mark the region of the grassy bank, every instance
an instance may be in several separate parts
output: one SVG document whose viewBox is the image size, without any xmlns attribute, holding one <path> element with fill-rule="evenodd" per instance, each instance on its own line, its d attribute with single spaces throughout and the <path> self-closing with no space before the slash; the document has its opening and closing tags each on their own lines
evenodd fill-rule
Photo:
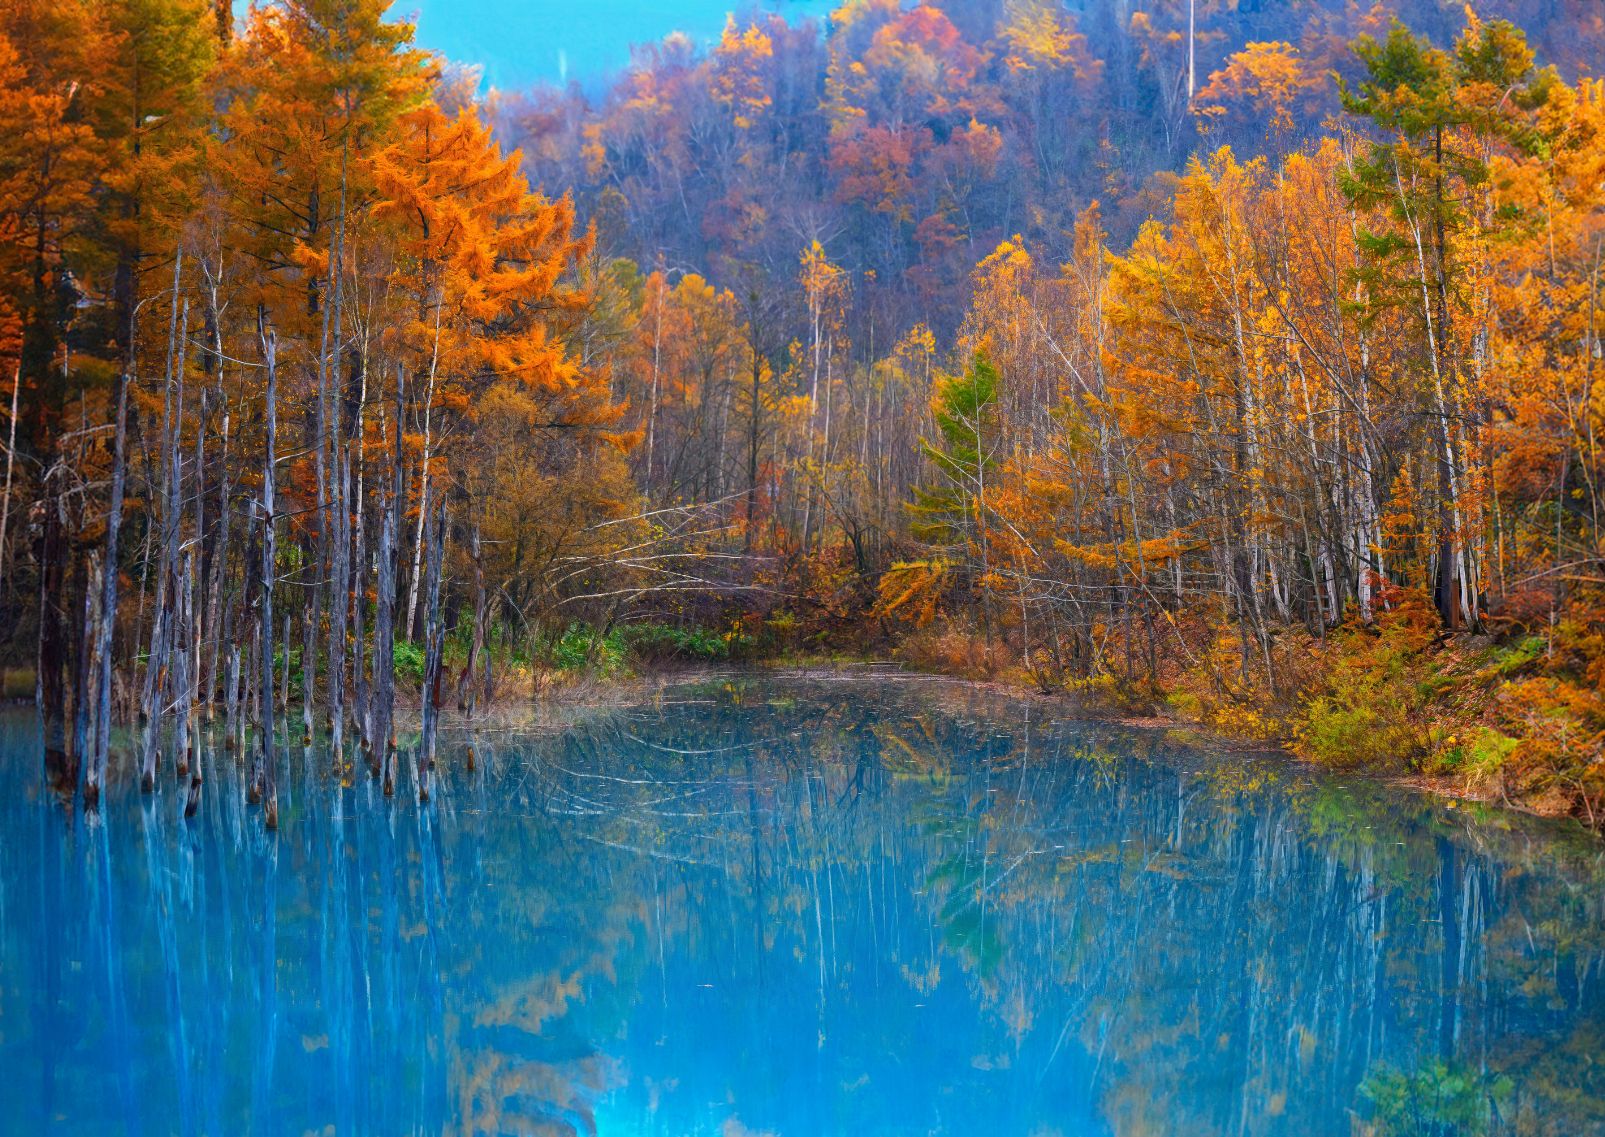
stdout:
<svg viewBox="0 0 1605 1137">
<path fill-rule="evenodd" d="M 1579 690 L 1570 701 L 1552 701 L 1567 681 L 1557 673 L 1559 642 L 1535 637 L 1441 636 L 1429 611 L 1404 602 L 1370 627 L 1344 629 L 1319 638 L 1302 629 L 1284 629 L 1276 638 L 1272 663 L 1279 683 L 1266 683 L 1263 670 L 1243 667 L 1239 644 L 1224 637 L 1157 657 L 1158 682 L 1110 668 L 1080 679 L 1058 674 L 966 624 L 944 620 L 878 644 L 846 636 L 763 643 L 701 631 L 570 629 L 535 656 L 510 659 L 491 718 L 523 721 L 535 708 L 610 703 L 647 696 L 668 681 L 733 668 L 811 672 L 884 664 L 1062 701 L 1077 715 L 1187 727 L 1225 746 L 1276 747 L 1322 767 L 1410 785 L 1448 798 L 1486 802 L 1552 817 L 1571 816 L 1597 831 L 1601 826 L 1598 753 L 1588 748 L 1588 692 Z"/>
<path fill-rule="evenodd" d="M 868 627 L 861 621 L 812 630 L 772 621 L 748 631 L 739 622 L 724 630 L 640 622 L 599 629 L 577 625 L 522 641 L 492 637 L 490 683 L 474 675 L 496 713 L 525 713 L 532 703 L 605 701 L 640 693 L 686 670 L 735 667 L 826 668 L 877 662 L 1071 700 L 1077 714 L 1175 723 L 1204 731 L 1228 743 L 1279 747 L 1323 767 L 1403 780 L 1439 793 L 1576 819 L 1597 830 L 1605 823 L 1605 700 L 1592 673 L 1601 655 L 1598 630 L 1561 623 L 1537 633 L 1444 635 L 1426 598 L 1400 591 L 1372 621 L 1317 633 L 1302 626 L 1276 628 L 1263 644 L 1248 642 L 1221 623 L 1172 624 L 1139 641 L 1110 632 L 1093 658 L 1053 660 L 1040 649 L 1027 656 L 1007 625 L 988 633 L 970 617 L 939 616 L 919 626 Z M 455 635 L 446 647 L 447 707 L 456 701 L 468 652 L 467 638 Z M 404 643 L 396 648 L 399 678 L 414 692 L 422 677 L 422 651 Z"/>
<path fill-rule="evenodd" d="M 1067 676 L 1040 658 L 1025 659 L 1003 639 L 990 639 L 969 624 L 942 620 L 901 637 L 890 657 L 923 670 L 1073 696 L 1088 713 L 1164 719 L 1199 727 L 1230 741 L 1278 746 L 1324 767 L 1401 779 L 1443 794 L 1497 803 L 1549 816 L 1572 816 L 1595 830 L 1605 827 L 1605 704 L 1598 669 L 1600 631 L 1558 623 L 1543 634 L 1445 635 L 1426 600 L 1402 594 L 1369 625 L 1346 626 L 1319 636 L 1302 627 L 1277 629 L 1265 650 L 1247 652 L 1237 635 L 1201 627 L 1175 627 L 1157 651 L 1137 659 L 1112 640 L 1112 650 L 1080 676 Z"/>
<path fill-rule="evenodd" d="M 574 708 L 644 700 L 671 682 L 747 669 L 821 671 L 881 663 L 1062 701 L 1069 714 L 1185 726 L 1229 746 L 1276 747 L 1323 767 L 1402 782 L 1446 796 L 1576 819 L 1594 830 L 1605 828 L 1605 758 L 1600 754 L 1605 702 L 1589 669 L 1600 653 L 1595 629 L 1562 625 L 1534 634 L 1444 636 L 1426 602 L 1403 595 L 1370 625 L 1344 627 L 1319 636 L 1302 627 L 1278 629 L 1265 653 L 1245 654 L 1241 639 L 1206 625 L 1177 626 L 1147 652 L 1111 637 L 1100 657 L 1068 665 L 1021 652 L 1006 626 L 990 636 L 970 619 L 939 616 L 922 626 L 868 630 L 863 621 L 805 634 L 788 623 L 751 632 L 640 622 L 597 629 L 579 624 L 522 639 L 497 630 L 470 671 L 471 641 L 465 625 L 447 638 L 439 697 L 449 721 L 522 728 Z M 397 643 L 398 713 L 413 721 L 421 704 L 424 658 L 421 644 Z M 4 673 L 0 696 L 31 700 L 33 672 L 15 667 Z M 305 682 L 299 648 L 274 666 L 289 669 L 292 705 L 300 705 Z"/>
</svg>

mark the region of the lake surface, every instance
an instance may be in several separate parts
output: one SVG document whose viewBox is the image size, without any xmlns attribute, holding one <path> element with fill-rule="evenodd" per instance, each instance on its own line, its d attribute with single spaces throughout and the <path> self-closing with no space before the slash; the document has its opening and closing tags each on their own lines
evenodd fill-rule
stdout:
<svg viewBox="0 0 1605 1137">
<path fill-rule="evenodd" d="M 0 722 L 0 1134 L 499 1133 L 634 1135 L 1295 1135 L 1406 1134 L 1605 1134 L 1605 857 L 1565 827 L 1463 810 L 1264 759 L 1212 756 L 1161 732 L 1053 720 L 1055 709 L 947 684 L 865 678 L 732 680 L 669 689 L 644 706 L 584 712 L 567 728 L 479 734 L 471 773 L 462 733 L 449 738 L 432 804 L 331 784 L 319 753 L 286 763 L 279 835 L 264 834 L 230 757 L 209 758 L 203 810 L 188 824 L 171 780 L 147 799 L 119 778 L 102 824 L 89 829 L 44 789 L 31 719 Z"/>
</svg>

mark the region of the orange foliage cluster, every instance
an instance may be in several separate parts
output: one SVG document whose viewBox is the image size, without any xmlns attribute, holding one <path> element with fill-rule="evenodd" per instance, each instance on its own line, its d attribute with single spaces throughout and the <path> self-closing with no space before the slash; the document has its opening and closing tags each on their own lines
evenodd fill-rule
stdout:
<svg viewBox="0 0 1605 1137">
<path fill-rule="evenodd" d="M 226 701 L 266 678 L 249 678 L 293 621 L 308 707 L 326 696 L 332 721 L 353 713 L 366 741 L 366 691 L 392 671 L 388 643 L 366 643 L 380 608 L 394 608 L 403 639 L 441 641 L 440 578 L 450 619 L 473 595 L 480 652 L 492 617 L 515 624 L 598 582 L 581 571 L 553 584 L 552 564 L 595 555 L 597 523 L 634 517 L 637 501 L 624 459 L 630 440 L 606 361 L 586 353 L 595 308 L 585 269 L 593 248 L 570 203 L 531 190 L 520 154 L 502 149 L 461 77 L 413 44 L 411 25 L 389 19 L 386 0 L 301 0 L 252 6 L 240 21 L 212 0 L 138 0 L 125 4 L 23 0 L 0 8 L 0 240 L 0 354 L 7 358 L 6 463 L 0 566 L 10 630 L 0 663 L 38 659 L 49 752 L 87 750 L 89 719 L 112 686 L 89 661 L 90 645 L 143 687 L 143 717 Z M 104 501 L 115 475 L 124 486 L 119 544 Z M 69 685 L 75 723 L 71 748 L 64 738 Z"/>
</svg>

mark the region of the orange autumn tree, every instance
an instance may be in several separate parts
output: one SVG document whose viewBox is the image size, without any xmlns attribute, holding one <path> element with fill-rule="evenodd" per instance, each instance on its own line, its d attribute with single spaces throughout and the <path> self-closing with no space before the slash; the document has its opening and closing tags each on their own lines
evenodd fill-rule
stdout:
<svg viewBox="0 0 1605 1137">
<path fill-rule="evenodd" d="M 84 323 L 79 302 L 99 281 L 94 266 L 101 250 L 95 238 L 96 190 L 106 168 L 106 148 L 91 124 L 103 94 L 102 80 L 112 46 L 93 5 L 77 0 L 59 3 L 25 0 L 0 7 L 0 109 L 7 123 L 0 142 L 0 326 L 21 332 L 5 381 L 7 446 L 6 539 L 16 541 L 11 511 L 13 494 L 37 503 L 33 572 L 8 571 L 4 547 L 0 547 L 0 568 L 8 578 L 7 601 L 27 589 L 25 611 L 38 629 L 36 662 L 48 769 L 70 780 L 75 768 L 66 738 L 66 670 L 70 648 L 73 593 L 81 594 L 87 559 L 73 547 L 83 524 L 82 497 L 68 495 L 85 459 L 83 435 L 75 446 L 66 442 L 71 426 L 87 408 L 91 392 L 108 385 L 107 362 L 95 336 L 79 336 L 91 345 L 74 359 L 71 342 Z"/>
<path fill-rule="evenodd" d="M 560 491 L 604 515 L 630 504 L 621 486 L 623 467 L 615 427 L 621 414 L 599 372 L 579 366 L 564 335 L 588 300 L 565 280 L 589 246 L 589 236 L 575 236 L 572 205 L 530 191 L 518 153 L 503 153 L 473 106 L 450 116 L 433 100 L 401 116 L 399 140 L 375 161 L 376 218 L 391 227 L 398 257 L 392 282 L 398 310 L 389 345 L 407 373 L 407 445 L 416 461 L 414 566 L 403 628 L 416 625 L 426 520 L 439 502 L 466 513 L 472 525 L 484 525 L 505 553 L 497 569 L 508 579 L 532 570 L 534 551 L 521 543 L 574 539 L 574 532 L 544 529 L 530 494 Z M 591 478 L 568 478 L 573 463 L 593 466 Z"/>
<path fill-rule="evenodd" d="M 751 131 L 773 103 L 765 71 L 774 55 L 773 43 L 769 35 L 755 23 L 740 28 L 732 14 L 727 20 L 723 33 L 711 56 L 713 97 L 731 114 L 734 126 L 740 131 Z"/>
<path fill-rule="evenodd" d="M 1239 127 L 1257 123 L 1269 138 L 1282 139 L 1295 130 L 1298 120 L 1311 117 L 1327 87 L 1325 77 L 1311 70 L 1296 46 L 1283 42 L 1252 42 L 1230 56 L 1225 67 L 1210 74 L 1208 84 L 1198 92 L 1196 111 L 1209 118 L 1226 120 Z"/>
<path fill-rule="evenodd" d="M 1498 315 L 1490 340 L 1490 363 L 1481 392 L 1488 410 L 1478 450 L 1491 454 L 1499 539 L 1490 568 L 1495 593 L 1490 623 L 1531 650 L 1532 661 L 1496 694 L 1501 727 L 1517 740 L 1518 788 L 1563 798 L 1579 794 L 1596 825 L 1605 788 L 1605 644 L 1601 613 L 1605 611 L 1605 499 L 1605 387 L 1600 378 L 1602 252 L 1605 212 L 1605 83 L 1586 79 L 1574 89 L 1556 83 L 1530 123 L 1533 157 L 1509 149 L 1493 156 L 1490 207 L 1509 218 L 1517 238 L 1494 245 L 1489 302 Z"/>
</svg>

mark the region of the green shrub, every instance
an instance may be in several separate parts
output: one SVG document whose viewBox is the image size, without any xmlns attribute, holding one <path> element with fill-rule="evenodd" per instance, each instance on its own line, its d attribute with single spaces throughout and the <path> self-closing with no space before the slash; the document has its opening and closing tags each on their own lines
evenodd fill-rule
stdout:
<svg viewBox="0 0 1605 1137">
<path fill-rule="evenodd" d="M 556 638 L 537 644 L 537 653 L 547 665 L 556 670 L 572 672 L 592 670 L 602 675 L 615 675 L 625 671 L 625 648 L 617 628 L 606 636 L 599 636 L 595 629 L 573 622 Z"/>
<path fill-rule="evenodd" d="M 396 677 L 420 685 L 424 677 L 425 652 L 422 645 L 408 641 L 396 641 L 393 645 L 393 663 Z"/>
<path fill-rule="evenodd" d="M 769 616 L 764 622 L 763 629 L 764 645 L 767 649 L 783 651 L 792 649 L 796 643 L 802 623 L 796 615 L 783 609 Z"/>
<path fill-rule="evenodd" d="M 1335 766 L 1366 765 L 1403 759 L 1409 761 L 1419 758 L 1424 748 L 1421 733 L 1411 720 L 1413 709 L 1410 705 L 1376 691 L 1351 689 L 1342 696 L 1323 696 L 1311 702 L 1297 734 L 1300 748 L 1308 757 Z"/>
<path fill-rule="evenodd" d="M 1479 726 L 1474 728 L 1463 738 L 1449 737 L 1435 758 L 1434 772 L 1458 772 L 1480 781 L 1496 775 L 1520 744 L 1519 740 L 1493 729 Z"/>
<path fill-rule="evenodd" d="M 1354 629 L 1342 639 L 1323 691 L 1311 699 L 1295 732 L 1298 749 L 1306 756 L 1330 765 L 1349 766 L 1383 763 L 1417 765 L 1434 748 L 1427 711 L 1444 686 L 1444 677 L 1432 668 L 1428 651 L 1437 622 L 1424 596 L 1400 590 L 1389 597 L 1392 607 L 1378 617 L 1375 629 Z"/>
<path fill-rule="evenodd" d="M 1480 673 L 1479 678 L 1503 678 L 1512 676 L 1545 654 L 1547 642 L 1542 636 L 1528 636 L 1512 644 L 1502 646 L 1494 650 Z"/>
<path fill-rule="evenodd" d="M 731 653 L 731 641 L 713 631 L 703 628 L 686 629 L 658 623 L 641 623 L 621 628 L 621 637 L 624 644 L 635 657 L 649 661 L 677 659 L 707 662 L 727 661 Z"/>
</svg>

